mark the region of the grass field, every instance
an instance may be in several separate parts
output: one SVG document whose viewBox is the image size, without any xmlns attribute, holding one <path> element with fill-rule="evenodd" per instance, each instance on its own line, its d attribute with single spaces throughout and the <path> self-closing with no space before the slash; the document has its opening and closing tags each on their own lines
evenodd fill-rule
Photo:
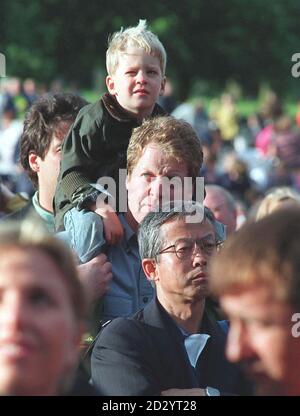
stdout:
<svg viewBox="0 0 300 416">
<path fill-rule="evenodd" d="M 258 112 L 261 107 L 261 103 L 257 100 L 253 99 L 240 99 L 236 104 L 239 115 L 243 117 L 247 117 L 252 114 Z M 95 102 L 101 95 L 100 91 L 99 93 L 95 91 L 90 90 L 86 90 L 81 93 L 88 102 Z M 285 113 L 289 115 L 294 118 L 296 113 L 297 108 L 295 102 L 285 102 L 284 107 Z M 211 107 L 211 103 L 219 96 L 214 98 L 210 97 L 201 97 L 205 105 L 208 109 Z"/>
</svg>

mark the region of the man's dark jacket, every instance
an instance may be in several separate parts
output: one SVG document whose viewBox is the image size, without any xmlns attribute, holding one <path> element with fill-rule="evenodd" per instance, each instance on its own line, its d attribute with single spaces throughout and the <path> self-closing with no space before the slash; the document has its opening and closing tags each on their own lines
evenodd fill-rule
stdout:
<svg viewBox="0 0 300 416">
<path fill-rule="evenodd" d="M 96 341 L 92 352 L 91 365 L 92 380 L 97 389 L 104 395 L 159 395 L 161 391 L 172 388 L 185 389 L 199 387 L 204 388 L 208 386 L 216 388 L 225 394 L 249 394 L 250 390 L 238 367 L 228 362 L 224 356 L 225 348 L 226 334 L 219 324 L 210 314 L 207 309 L 204 314 L 200 333 L 208 333 L 210 337 L 198 360 L 196 372 L 191 366 L 184 346 L 184 337 L 178 327 L 160 304 L 156 298 L 131 318 L 116 318 L 103 328 Z"/>
</svg>

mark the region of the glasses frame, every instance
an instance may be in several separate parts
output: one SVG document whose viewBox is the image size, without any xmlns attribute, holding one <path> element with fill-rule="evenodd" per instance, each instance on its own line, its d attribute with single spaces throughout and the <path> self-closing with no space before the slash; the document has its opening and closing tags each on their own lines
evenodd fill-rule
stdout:
<svg viewBox="0 0 300 416">
<path fill-rule="evenodd" d="M 196 252 L 200 250 L 208 256 L 211 256 L 213 253 L 213 249 L 211 252 L 207 252 L 205 248 L 204 241 L 205 243 L 205 238 L 199 239 L 181 238 L 177 240 L 176 239 L 175 243 L 163 249 L 155 255 L 155 259 L 159 254 L 172 253 L 176 255 L 176 257 L 180 260 L 184 260 L 195 256 Z M 192 253 L 187 255 L 180 255 L 178 254 L 178 250 L 176 250 L 176 246 L 179 242 L 185 240 L 192 240 L 194 244 Z M 218 252 L 221 247 L 223 243 L 223 241 L 219 241 L 221 242 L 215 242 L 214 244 L 210 243 L 212 244 Z M 171 248 L 175 249 L 171 251 L 170 250 Z"/>
</svg>

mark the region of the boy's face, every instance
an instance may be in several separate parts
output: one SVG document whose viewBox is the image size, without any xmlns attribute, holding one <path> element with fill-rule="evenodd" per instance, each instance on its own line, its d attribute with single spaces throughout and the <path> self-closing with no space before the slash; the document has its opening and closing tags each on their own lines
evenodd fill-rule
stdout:
<svg viewBox="0 0 300 416">
<path fill-rule="evenodd" d="M 159 95 L 164 92 L 165 79 L 161 71 L 159 59 L 147 53 L 143 50 L 139 48 L 134 48 L 130 47 L 125 53 L 120 54 L 117 68 L 114 74 L 107 76 L 106 81 L 107 87 L 110 94 L 114 95 L 121 106 L 134 116 L 140 120 L 148 116 L 152 113 L 155 103 Z"/>
</svg>

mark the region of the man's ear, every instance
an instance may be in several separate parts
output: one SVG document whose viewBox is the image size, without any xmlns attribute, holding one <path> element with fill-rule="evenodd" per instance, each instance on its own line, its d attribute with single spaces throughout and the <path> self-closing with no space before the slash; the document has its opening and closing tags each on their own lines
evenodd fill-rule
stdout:
<svg viewBox="0 0 300 416">
<path fill-rule="evenodd" d="M 118 95 L 116 94 L 114 78 L 112 76 L 108 75 L 106 78 L 106 85 L 108 90 L 111 95 Z"/>
<path fill-rule="evenodd" d="M 157 265 L 156 261 L 152 258 L 144 258 L 146 259 L 142 259 L 142 265 L 144 272 L 146 276 L 149 281 L 156 281 L 158 280 L 157 269 Z"/>
<path fill-rule="evenodd" d="M 31 152 L 28 157 L 28 161 L 31 169 L 35 172 L 39 172 L 40 168 L 39 163 L 40 157 L 35 154 L 36 153 Z"/>
<path fill-rule="evenodd" d="M 159 95 L 163 95 L 165 90 L 166 78 L 167 77 L 163 77 L 161 84 L 161 87 Z"/>
</svg>

